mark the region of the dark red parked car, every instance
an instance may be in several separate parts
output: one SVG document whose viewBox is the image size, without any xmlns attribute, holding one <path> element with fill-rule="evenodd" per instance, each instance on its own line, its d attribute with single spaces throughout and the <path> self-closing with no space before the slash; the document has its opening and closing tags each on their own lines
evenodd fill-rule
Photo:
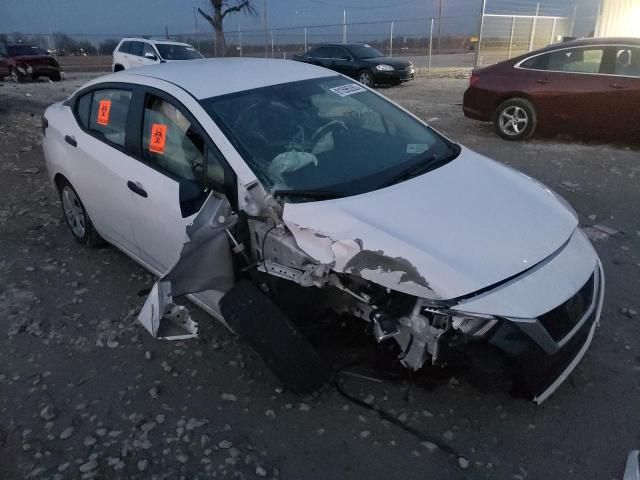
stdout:
<svg viewBox="0 0 640 480">
<path fill-rule="evenodd" d="M 8 56 L 7 52 L 6 47 L 4 43 L 0 43 L 0 81 L 2 81 L 5 77 L 9 75 Z"/>
<path fill-rule="evenodd" d="M 469 87 L 464 94 L 463 111 L 468 118 L 494 123 L 498 135 L 508 140 L 526 139 L 538 131 L 552 133 L 565 132 L 636 140 L 640 139 L 640 39 L 624 38 L 597 38 L 572 41 L 554 45 L 489 67 L 476 70 L 472 73 Z"/>
<path fill-rule="evenodd" d="M 44 76 L 54 81 L 58 81 L 62 79 L 62 73 L 59 65 L 55 58 L 49 56 L 47 52 L 36 46 L 18 43 L 20 44 L 10 44 L 6 46 L 8 57 L 9 74 L 15 82 L 20 82 L 29 79 L 36 79 L 39 77 Z"/>
</svg>

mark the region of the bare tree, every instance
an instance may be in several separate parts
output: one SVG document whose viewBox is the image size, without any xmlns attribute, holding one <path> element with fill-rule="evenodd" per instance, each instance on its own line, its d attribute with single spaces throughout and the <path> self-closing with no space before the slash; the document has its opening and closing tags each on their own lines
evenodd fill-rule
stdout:
<svg viewBox="0 0 640 480">
<path fill-rule="evenodd" d="M 229 14 L 243 12 L 250 14 L 258 14 L 251 0 L 206 0 L 211 4 L 213 11 L 213 15 L 208 14 L 198 7 L 198 12 L 214 27 L 214 42 L 215 56 L 225 56 L 226 50 L 226 43 L 224 34 L 223 23 L 224 18 Z"/>
</svg>

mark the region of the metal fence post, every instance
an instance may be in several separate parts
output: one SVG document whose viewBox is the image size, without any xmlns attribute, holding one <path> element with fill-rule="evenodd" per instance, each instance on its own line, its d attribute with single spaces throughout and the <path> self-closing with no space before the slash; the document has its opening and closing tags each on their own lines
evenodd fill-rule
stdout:
<svg viewBox="0 0 640 480">
<path fill-rule="evenodd" d="M 481 12 L 479 22 L 478 36 L 478 40 L 476 48 L 475 67 L 477 68 L 480 63 L 480 53 L 483 36 L 484 20 L 486 8 L 486 0 L 482 0 Z"/>
<path fill-rule="evenodd" d="M 271 30 L 271 58 L 275 58 L 274 55 L 274 41 L 273 30 Z"/>
<path fill-rule="evenodd" d="M 307 29 L 305 26 L 304 31 L 304 50 L 306 53 L 307 49 Z"/>
<path fill-rule="evenodd" d="M 239 51 L 240 57 L 243 57 L 243 50 L 242 33 L 241 28 L 239 23 L 238 22 L 238 27 L 239 45 Z"/>
<path fill-rule="evenodd" d="M 537 3 L 535 16 L 532 21 L 532 25 L 530 37 L 529 47 L 528 51 L 532 51 L 533 50 L 536 31 L 537 20 L 539 13 L 540 4 L 538 3 Z"/>
<path fill-rule="evenodd" d="M 434 23 L 434 18 L 431 18 L 430 25 L 429 47 L 428 58 L 428 72 L 429 76 L 431 74 L 432 52 L 433 33 Z"/>
<path fill-rule="evenodd" d="M 512 54 L 512 50 L 513 40 L 515 25 L 516 18 L 514 15 L 512 18 L 512 22 L 511 27 L 509 44 L 508 49 L 508 59 L 510 59 Z"/>
<path fill-rule="evenodd" d="M 552 44 L 554 43 L 554 39 L 556 30 L 556 27 L 557 17 L 554 17 L 553 19 L 551 35 L 550 42 L 548 43 Z"/>
<path fill-rule="evenodd" d="M 346 14 L 346 9 L 344 9 L 343 12 L 343 38 L 342 43 L 345 44 L 347 43 L 347 33 Z"/>
<path fill-rule="evenodd" d="M 390 27 L 390 39 L 389 56 L 392 56 L 393 52 L 393 37 L 394 23 L 392 20 Z"/>
</svg>

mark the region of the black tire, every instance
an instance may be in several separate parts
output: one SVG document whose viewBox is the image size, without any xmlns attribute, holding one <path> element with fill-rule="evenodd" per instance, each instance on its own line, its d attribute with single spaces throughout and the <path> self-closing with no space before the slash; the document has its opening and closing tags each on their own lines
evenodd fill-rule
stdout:
<svg viewBox="0 0 640 480">
<path fill-rule="evenodd" d="M 77 193 L 69 182 L 63 178 L 58 181 L 58 188 L 64 216 L 70 231 L 77 242 L 92 248 L 96 248 L 106 243 L 95 229 L 88 214 Z M 67 208 L 65 208 L 69 201 L 69 197 L 71 197 L 71 201 L 77 213 L 83 215 L 83 229 L 80 231 L 77 224 L 75 225 Z M 68 194 L 70 196 L 65 199 Z"/>
<path fill-rule="evenodd" d="M 317 392 L 331 380 L 331 368 L 317 353 L 309 343 L 296 329 L 284 313 L 263 293 L 249 281 L 242 279 L 221 299 L 220 307 L 225 320 L 234 331 L 255 350 L 271 370 L 279 379 L 285 388 L 299 395 L 311 394 Z"/>
<path fill-rule="evenodd" d="M 124 70 L 124 67 L 122 65 L 118 64 L 116 64 L 113 69 L 114 72 L 118 72 Z"/>
<path fill-rule="evenodd" d="M 61 81 L 61 73 L 57 71 L 56 71 L 49 74 L 49 79 L 56 82 L 59 81 Z"/>
<path fill-rule="evenodd" d="M 368 70 L 367 69 L 363 69 L 358 72 L 356 78 L 359 82 L 368 87 L 373 87 L 374 85 L 374 77 L 372 73 Z"/>
<path fill-rule="evenodd" d="M 23 83 L 25 80 L 25 75 L 21 73 L 21 72 L 14 68 L 10 69 L 9 74 L 10 78 L 16 83 Z"/>
<path fill-rule="evenodd" d="M 534 105 L 528 100 L 521 98 L 512 98 L 501 103 L 496 110 L 494 124 L 497 133 L 504 139 L 512 141 L 528 139 L 534 134 L 537 127 L 537 114 Z"/>
</svg>

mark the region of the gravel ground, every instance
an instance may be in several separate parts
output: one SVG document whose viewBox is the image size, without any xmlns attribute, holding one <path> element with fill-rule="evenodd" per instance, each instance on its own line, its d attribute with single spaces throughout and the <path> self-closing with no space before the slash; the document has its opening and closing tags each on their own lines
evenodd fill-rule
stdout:
<svg viewBox="0 0 640 480">
<path fill-rule="evenodd" d="M 482 393 L 469 386 L 462 377 L 441 375 L 431 382 L 417 374 L 411 382 L 377 382 L 351 377 L 344 386 L 349 392 L 397 416 L 402 423 L 450 444 L 466 458 L 460 461 L 329 390 L 317 398 L 300 399 L 282 391 L 274 377 L 248 348 L 206 315 L 194 311 L 203 331 L 201 340 L 172 343 L 153 340 L 134 319 L 144 299 L 140 292 L 152 286 L 153 278 L 113 247 L 90 251 L 75 244 L 63 221 L 59 201 L 48 183 L 41 149 L 40 116 L 47 104 L 65 97 L 91 76 L 72 73 L 64 82 L 0 86 L 0 277 L 4 280 L 0 285 L 0 478 L 163 478 L 404 479 L 408 478 L 473 479 L 621 478 L 627 451 L 640 446 L 640 417 L 636 414 L 640 389 L 640 297 L 640 159 L 638 148 L 565 138 L 539 139 L 513 144 L 499 139 L 489 126 L 464 119 L 460 105 L 465 79 L 423 79 L 382 91 L 458 142 L 534 176 L 563 194 L 576 208 L 605 266 L 607 289 L 602 324 L 585 359 L 561 389 L 540 408 L 502 393 Z M 358 371 L 374 376 L 378 373 L 365 363 Z"/>
</svg>

